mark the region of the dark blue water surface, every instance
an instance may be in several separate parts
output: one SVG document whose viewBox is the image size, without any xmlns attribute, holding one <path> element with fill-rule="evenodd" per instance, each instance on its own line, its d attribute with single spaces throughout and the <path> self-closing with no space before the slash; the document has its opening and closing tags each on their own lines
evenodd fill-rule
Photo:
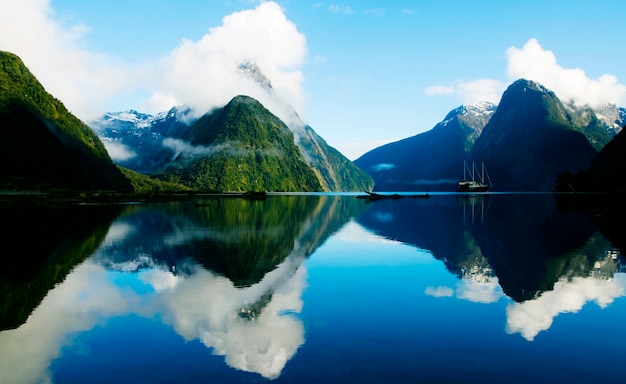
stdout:
<svg viewBox="0 0 626 384">
<path fill-rule="evenodd" d="M 6 263 L 0 275 L 2 291 L 0 346 L 0 383 L 422 383 L 574 383 L 626 381 L 620 360 L 626 353 L 626 276 L 621 241 L 612 218 L 583 209 L 574 201 L 551 195 L 432 195 L 430 199 L 402 198 L 373 201 L 345 195 L 269 196 L 264 200 L 206 198 L 194 201 L 126 206 L 2 205 L 0 209 L 11 229 L 0 237 Z"/>
</svg>

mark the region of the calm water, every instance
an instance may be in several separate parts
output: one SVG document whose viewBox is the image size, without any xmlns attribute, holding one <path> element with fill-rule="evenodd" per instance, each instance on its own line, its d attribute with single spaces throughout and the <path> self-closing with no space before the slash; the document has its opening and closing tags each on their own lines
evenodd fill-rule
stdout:
<svg viewBox="0 0 626 384">
<path fill-rule="evenodd" d="M 434 383 L 625 382 L 621 360 L 626 352 L 626 270 L 621 251 L 599 229 L 598 218 L 567 210 L 550 195 L 489 195 L 485 197 L 435 195 L 428 199 L 385 200 L 370 202 L 350 196 L 270 196 L 265 200 L 205 199 L 199 207 L 190 202 L 119 206 L 86 206 L 0 205 L 6 229 L 0 236 L 4 267 L 0 269 L 2 300 L 0 307 L 0 383 L 283 383 L 356 383 L 419 382 Z"/>
</svg>

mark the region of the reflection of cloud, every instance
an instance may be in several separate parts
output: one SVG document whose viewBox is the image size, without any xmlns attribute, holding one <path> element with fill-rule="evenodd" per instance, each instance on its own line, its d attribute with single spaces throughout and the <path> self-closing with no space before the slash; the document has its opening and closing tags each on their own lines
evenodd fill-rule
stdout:
<svg viewBox="0 0 626 384">
<path fill-rule="evenodd" d="M 454 290 L 449 287 L 442 286 L 438 287 L 427 287 L 425 291 L 426 294 L 430 296 L 437 297 L 452 297 L 454 294 Z"/>
<path fill-rule="evenodd" d="M 493 303 L 498 301 L 503 295 L 501 287 L 499 286 L 497 278 L 492 278 L 487 281 L 481 282 L 470 279 L 464 279 L 458 282 L 455 289 L 446 286 L 432 287 L 427 287 L 425 293 L 430 296 L 437 297 L 451 297 L 456 296 L 456 298 L 473 302 L 482 303 Z"/>
<path fill-rule="evenodd" d="M 483 303 L 490 303 L 497 302 L 502 297 L 503 293 L 501 287 L 499 286 L 497 278 L 493 278 L 485 282 L 480 282 L 469 279 L 464 279 L 459 282 L 456 292 L 459 299 L 467 300 L 472 302 Z"/>
<path fill-rule="evenodd" d="M 91 330 L 95 325 L 111 317 L 131 313 L 151 317 L 157 315 L 188 340 L 199 339 L 216 354 L 224 355 L 227 363 L 234 368 L 258 373 L 268 378 L 277 378 L 287 362 L 304 342 L 304 328 L 301 321 L 292 314 L 301 312 L 303 304 L 301 296 L 306 284 L 306 270 L 299 267 L 302 258 L 296 255 L 288 258 L 260 282 L 244 289 L 237 289 L 230 280 L 196 266 L 189 269 L 196 272 L 183 278 L 165 269 L 148 269 L 131 276 L 155 289 L 140 294 L 133 291 L 129 285 L 117 286 L 110 274 L 117 274 L 89 261 L 77 267 L 62 284 L 50 291 L 42 303 L 19 329 L 0 332 L 0 383 L 51 382 L 50 374 L 47 370 L 51 361 L 61 356 L 62 349 L 72 342 L 71 335 Z M 257 309 L 251 320 L 240 316 L 241 309 L 252 307 Z"/>
<path fill-rule="evenodd" d="M 626 274 L 616 273 L 613 279 L 602 280 L 591 277 L 576 277 L 570 280 L 563 278 L 556 283 L 553 290 L 545 292 L 536 299 L 512 304 L 507 307 L 507 333 L 520 333 L 525 339 L 532 341 L 539 332 L 549 329 L 555 317 L 561 313 L 576 313 L 587 303 L 593 301 L 603 308 L 612 303 L 614 299 L 626 295 Z"/>
<path fill-rule="evenodd" d="M 51 378 L 47 370 L 52 360 L 58 357 L 63 346 L 71 342 L 69 335 L 92 329 L 102 317 L 123 313 L 132 305 L 136 303 L 136 296 L 120 290 L 108 280 L 104 268 L 87 262 L 77 267 L 64 283 L 51 290 L 41 304 L 20 328 L 0 332 L 0 383 L 21 383 L 50 382 Z"/>
<path fill-rule="evenodd" d="M 174 288 L 161 293 L 163 321 L 171 324 L 178 333 L 188 340 L 199 339 L 208 347 L 213 348 L 215 354 L 224 355 L 228 365 L 241 370 L 258 373 L 267 378 L 277 378 L 287 362 L 304 342 L 304 327 L 298 318 L 283 313 L 300 313 L 303 304 L 301 296 L 306 284 L 306 271 L 299 267 L 292 278 L 295 259 L 289 258 L 276 269 L 266 274 L 261 282 L 245 289 L 237 289 L 232 282 L 226 278 L 200 268 L 190 277 L 178 283 Z M 255 313 L 252 319 L 246 319 L 239 315 L 243 309 L 259 303 L 264 303 L 259 313 Z M 271 298 L 266 305 L 263 301 L 269 292 Z"/>
<path fill-rule="evenodd" d="M 138 273 L 139 279 L 145 283 L 153 287 L 155 291 L 160 292 L 173 289 L 182 281 L 182 278 L 175 275 L 169 271 L 164 269 L 155 268 L 153 269 L 145 270 Z"/>
</svg>

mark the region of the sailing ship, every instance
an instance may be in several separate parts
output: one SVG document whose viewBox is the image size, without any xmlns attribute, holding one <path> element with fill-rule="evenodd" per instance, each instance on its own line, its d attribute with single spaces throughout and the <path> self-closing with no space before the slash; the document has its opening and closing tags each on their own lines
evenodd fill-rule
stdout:
<svg viewBox="0 0 626 384">
<path fill-rule="evenodd" d="M 466 162 L 464 161 L 463 180 L 459 181 L 457 185 L 457 192 L 487 192 L 492 185 L 491 179 L 490 178 L 483 163 L 481 163 L 481 168 L 479 173 L 474 161 L 472 165 L 471 171 Z M 466 178 L 468 173 L 471 177 L 471 179 Z M 488 184 L 484 181 L 488 180 Z M 478 176 L 479 180 L 476 179 Z"/>
</svg>

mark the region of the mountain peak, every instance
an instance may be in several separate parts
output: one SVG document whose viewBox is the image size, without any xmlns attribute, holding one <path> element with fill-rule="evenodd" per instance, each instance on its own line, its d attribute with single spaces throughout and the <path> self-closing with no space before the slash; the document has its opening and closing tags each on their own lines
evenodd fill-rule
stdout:
<svg viewBox="0 0 626 384">
<path fill-rule="evenodd" d="M 272 89 L 271 81 L 263 74 L 254 61 L 245 61 L 238 65 L 239 73 L 248 77 L 253 80 L 264 88 L 268 89 Z"/>
</svg>

